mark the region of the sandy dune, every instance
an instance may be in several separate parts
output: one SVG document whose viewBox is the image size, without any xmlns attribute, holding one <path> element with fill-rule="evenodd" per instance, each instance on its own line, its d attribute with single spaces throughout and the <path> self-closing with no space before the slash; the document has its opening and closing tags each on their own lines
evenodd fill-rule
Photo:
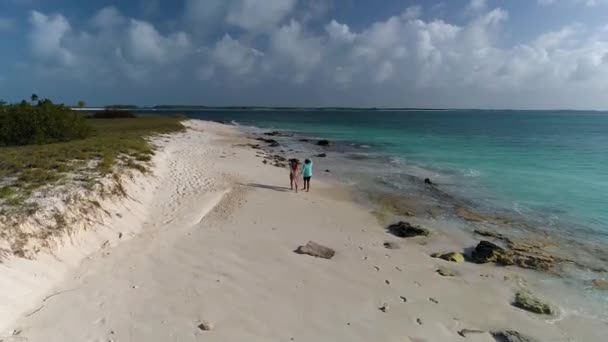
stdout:
<svg viewBox="0 0 608 342">
<path fill-rule="evenodd" d="M 167 146 L 161 178 L 155 188 L 147 189 L 153 196 L 139 234 L 129 240 L 90 255 L 51 291 L 11 327 L 2 341 L 86 342 L 129 341 L 496 341 L 487 331 L 515 330 L 541 341 L 602 341 L 608 329 L 605 323 L 573 318 L 557 320 L 545 319 L 510 306 L 514 291 L 520 282 L 512 270 L 468 264 L 454 264 L 431 258 L 419 239 L 405 240 L 387 234 L 368 210 L 352 201 L 346 191 L 323 180 L 320 174 L 312 181 L 312 192 L 296 194 L 287 190 L 287 171 L 263 164 L 252 149 L 239 145 L 247 141 L 235 128 L 191 120 L 189 133 L 177 135 Z M 330 260 L 295 254 L 294 250 L 311 240 L 334 249 L 337 254 Z M 442 277 L 436 271 L 440 265 L 459 273 L 454 277 Z M 430 244 L 449 245 L 449 237 L 439 236 L 424 242 Z M 487 332 L 462 336 L 457 333 L 463 329 L 479 329 Z M 386 249 L 383 245 L 387 240 L 398 244 L 400 249 Z M 212 325 L 212 330 L 204 331 L 197 326 L 205 321 Z"/>
</svg>

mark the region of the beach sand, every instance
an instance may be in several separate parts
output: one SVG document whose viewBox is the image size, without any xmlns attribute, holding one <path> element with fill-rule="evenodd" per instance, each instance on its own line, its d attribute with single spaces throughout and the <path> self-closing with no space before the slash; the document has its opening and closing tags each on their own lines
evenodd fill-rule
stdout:
<svg viewBox="0 0 608 342">
<path fill-rule="evenodd" d="M 288 170 L 262 163 L 259 152 L 245 145 L 251 141 L 234 127 L 200 121 L 188 121 L 189 131 L 174 135 L 164 148 L 162 160 L 156 168 L 158 181 L 147 190 L 146 214 L 126 223 L 125 231 L 137 232 L 128 240 L 113 243 L 83 258 L 54 261 L 70 265 L 53 284 L 31 294 L 36 301 L 28 304 L 29 308 L 7 326 L 2 341 L 89 341 L 93 342 L 124 341 L 496 341 L 489 331 L 517 331 L 538 341 L 605 341 L 608 326 L 605 322 L 579 317 L 562 308 L 559 314 L 545 317 L 521 310 L 512 305 L 516 291 L 526 284 L 526 274 L 517 269 L 467 263 L 453 263 L 429 257 L 431 251 L 463 249 L 458 240 L 438 232 L 427 238 L 402 239 L 388 234 L 367 208 L 353 201 L 348 189 L 323 179 L 324 175 L 318 169 L 309 193 L 288 191 Z M 330 260 L 294 253 L 294 249 L 311 241 L 334 249 L 337 254 Z M 453 277 L 443 277 L 436 272 L 440 266 L 458 273 Z M 386 249 L 384 242 L 394 242 L 400 249 Z M 474 333 L 459 335 L 463 329 L 480 330 Z M 533 288 L 534 292 L 544 299 L 542 289 Z"/>
</svg>

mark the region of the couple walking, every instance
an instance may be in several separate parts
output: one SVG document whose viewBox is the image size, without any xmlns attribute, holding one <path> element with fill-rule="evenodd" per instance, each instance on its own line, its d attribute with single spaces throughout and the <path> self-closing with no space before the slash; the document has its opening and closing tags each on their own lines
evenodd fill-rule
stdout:
<svg viewBox="0 0 608 342">
<path fill-rule="evenodd" d="M 302 167 L 298 159 L 290 159 L 290 178 L 291 190 L 294 190 L 294 185 L 296 193 L 298 192 L 300 174 L 303 177 L 304 187 L 301 189 L 309 192 L 310 188 L 310 181 L 312 177 L 313 173 L 313 163 L 310 159 L 306 159 Z"/>
</svg>

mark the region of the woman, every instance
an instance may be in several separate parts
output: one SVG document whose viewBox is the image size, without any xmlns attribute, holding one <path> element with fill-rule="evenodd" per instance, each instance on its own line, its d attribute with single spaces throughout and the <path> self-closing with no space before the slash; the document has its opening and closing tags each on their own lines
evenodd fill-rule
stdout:
<svg viewBox="0 0 608 342">
<path fill-rule="evenodd" d="M 290 171 L 290 180 L 291 190 L 294 190 L 294 184 L 296 193 L 298 192 L 298 188 L 299 184 L 298 185 L 299 169 L 299 160 L 295 159 L 290 159 L 289 169 Z"/>
<path fill-rule="evenodd" d="M 310 181 L 313 175 L 313 163 L 310 159 L 306 159 L 303 167 L 301 173 L 303 175 L 304 183 L 304 188 L 301 190 L 306 190 L 308 193 L 310 189 Z"/>
</svg>

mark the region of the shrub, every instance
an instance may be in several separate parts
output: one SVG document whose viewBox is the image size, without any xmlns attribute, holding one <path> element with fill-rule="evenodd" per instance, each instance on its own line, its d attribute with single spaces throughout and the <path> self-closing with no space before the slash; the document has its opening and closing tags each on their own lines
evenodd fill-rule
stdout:
<svg viewBox="0 0 608 342">
<path fill-rule="evenodd" d="M 50 100 L 47 99 L 37 102 L 37 105 L 32 105 L 24 101 L 19 104 L 9 105 L 5 105 L 0 108 L 0 146 L 11 146 L 63 142 L 85 138 L 90 134 L 92 130 L 82 115 L 62 105 L 53 104 Z"/>
<path fill-rule="evenodd" d="M 115 119 L 132 118 L 136 118 L 137 116 L 133 113 L 129 111 L 121 110 L 110 109 L 106 109 L 106 110 L 100 112 L 96 112 L 91 115 L 90 118 L 95 119 Z"/>
</svg>

